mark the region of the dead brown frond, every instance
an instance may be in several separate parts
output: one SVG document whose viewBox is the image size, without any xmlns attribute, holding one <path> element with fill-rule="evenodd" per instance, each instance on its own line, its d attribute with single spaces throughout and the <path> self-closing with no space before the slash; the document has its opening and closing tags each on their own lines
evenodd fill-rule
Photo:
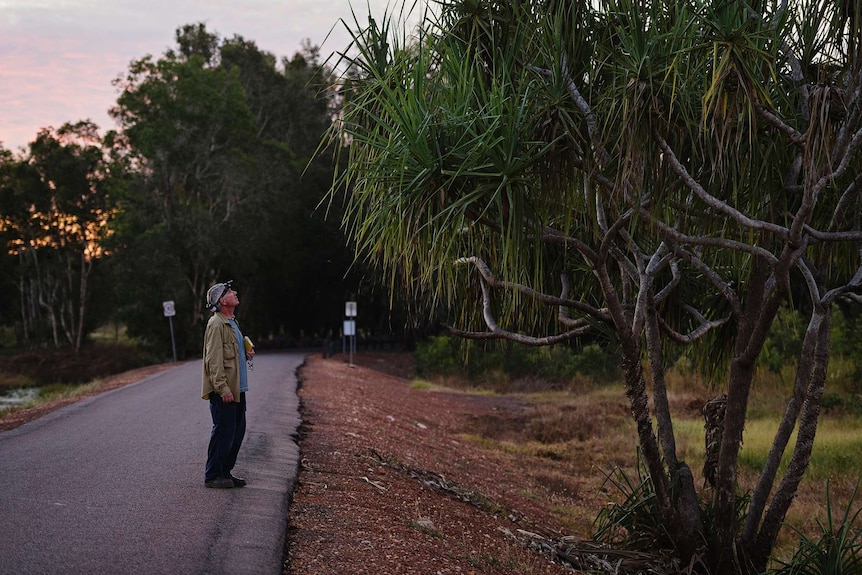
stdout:
<svg viewBox="0 0 862 575">
<path fill-rule="evenodd" d="M 694 559 L 690 565 L 682 566 L 670 554 L 658 552 L 647 552 L 619 549 L 606 544 L 569 536 L 555 538 L 540 534 L 519 529 L 516 533 L 500 528 L 508 535 L 522 544 L 540 553 L 554 562 L 582 572 L 595 572 L 619 575 L 642 573 L 651 573 L 658 575 L 693 573 L 700 559 Z"/>
</svg>

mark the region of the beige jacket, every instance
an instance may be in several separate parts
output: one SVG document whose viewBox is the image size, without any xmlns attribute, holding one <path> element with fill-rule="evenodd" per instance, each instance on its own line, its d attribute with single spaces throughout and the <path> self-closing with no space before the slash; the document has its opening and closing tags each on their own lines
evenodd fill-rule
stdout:
<svg viewBox="0 0 862 575">
<path fill-rule="evenodd" d="M 233 327 L 226 316 L 220 312 L 215 312 L 208 322 L 204 338 L 203 359 L 202 388 L 201 394 L 203 399 L 209 399 L 210 392 L 214 391 L 221 396 L 229 390 L 233 395 L 235 403 L 240 401 L 240 365 L 239 344 Z"/>
</svg>

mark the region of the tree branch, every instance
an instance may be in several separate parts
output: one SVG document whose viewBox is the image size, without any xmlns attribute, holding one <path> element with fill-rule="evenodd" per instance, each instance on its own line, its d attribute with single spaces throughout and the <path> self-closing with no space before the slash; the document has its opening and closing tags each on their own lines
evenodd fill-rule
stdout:
<svg viewBox="0 0 862 575">
<path fill-rule="evenodd" d="M 576 238 L 567 235 L 560 231 L 547 226 L 541 236 L 542 241 L 549 244 L 557 244 L 572 247 L 580 253 L 584 258 L 590 262 L 595 262 L 597 255 L 590 247 Z"/>
<path fill-rule="evenodd" d="M 862 267 L 857 269 L 857 270 L 852 279 L 846 284 L 828 291 L 822 298 L 821 301 L 822 305 L 829 305 L 838 298 L 847 294 L 858 291 L 862 282 Z"/>
<path fill-rule="evenodd" d="M 819 241 L 828 242 L 851 241 L 858 241 L 862 240 L 862 231 L 827 232 L 823 232 L 810 227 L 806 224 L 804 227 L 805 231 L 810 237 Z"/>
<path fill-rule="evenodd" d="M 852 108 L 852 113 L 848 116 L 847 120 L 842 127 L 836 139 L 836 149 L 839 150 L 843 148 L 846 143 L 847 135 L 854 131 L 859 122 L 862 117 L 862 106 L 860 106 L 860 100 L 862 100 L 862 70 L 857 70 L 855 81 L 853 83 L 856 87 L 853 93 L 853 96 L 849 104 Z"/>
<path fill-rule="evenodd" d="M 610 162 L 610 157 L 608 153 L 604 148 L 599 137 L 596 117 L 589 104 L 580 92 L 576 84 L 569 74 L 567 63 L 567 56 L 564 52 L 561 57 L 561 73 L 566 81 L 566 87 L 576 106 L 583 115 L 586 123 L 593 151 L 596 155 L 597 163 L 601 170 Z M 553 72 L 530 64 L 526 64 L 527 68 L 547 77 L 553 77 Z"/>
<path fill-rule="evenodd" d="M 791 126 L 788 125 L 775 115 L 769 111 L 761 104 L 757 103 L 756 105 L 756 110 L 761 117 L 763 118 L 771 125 L 787 136 L 789 141 L 793 145 L 804 145 L 806 138 L 805 134 L 799 132 Z"/>
<path fill-rule="evenodd" d="M 673 329 L 663 318 L 658 318 L 663 331 L 672 339 L 677 342 L 686 344 L 692 343 L 704 336 L 711 331 L 727 323 L 731 319 L 731 315 L 718 320 L 708 320 L 697 310 L 689 304 L 684 304 L 684 309 L 697 318 L 700 323 L 697 327 L 686 334 L 682 334 Z"/>
<path fill-rule="evenodd" d="M 479 340 L 485 340 L 504 339 L 525 345 L 537 347 L 548 346 L 567 341 L 585 334 L 589 332 L 590 328 L 571 330 L 554 336 L 540 337 L 527 336 L 522 334 L 499 329 L 488 332 L 477 332 L 461 330 L 445 324 L 442 326 L 453 335 L 466 339 Z"/>
<path fill-rule="evenodd" d="M 448 325 L 443 326 L 451 333 L 460 337 L 477 340 L 504 339 L 531 346 L 547 346 L 566 341 L 584 334 L 588 332 L 591 326 L 586 326 L 576 329 L 569 330 L 563 333 L 552 336 L 540 337 L 528 336 L 500 328 L 493 315 L 489 285 L 484 279 L 480 283 L 483 295 L 483 318 L 490 331 L 486 332 L 475 332 L 461 330 Z"/>
<path fill-rule="evenodd" d="M 645 210 L 641 210 L 641 215 L 654 225 L 668 238 L 672 239 L 676 244 L 708 246 L 722 248 L 749 253 L 755 255 L 762 257 L 771 263 L 777 262 L 778 258 L 773 254 L 767 250 L 758 246 L 735 240 L 724 238 L 700 237 L 690 236 L 681 232 L 669 225 L 655 218 L 652 214 Z"/>
<path fill-rule="evenodd" d="M 571 318 L 569 313 L 570 308 L 566 306 L 560 305 L 558 312 L 558 321 L 563 325 L 569 328 L 582 328 L 587 327 L 590 325 L 585 318 L 575 319 Z M 566 300 L 569 298 L 570 288 L 571 286 L 568 274 L 561 274 L 561 283 L 562 287 L 560 299 Z M 601 310 L 599 311 L 607 312 L 607 310 Z"/>
<path fill-rule="evenodd" d="M 679 268 L 679 264 L 678 260 L 674 259 L 669 262 L 671 270 L 672 278 L 670 282 L 655 295 L 654 300 L 656 305 L 660 305 L 680 283 L 682 277 Z"/>
<path fill-rule="evenodd" d="M 456 264 L 473 264 L 487 284 L 496 288 L 511 289 L 542 303 L 553 306 L 565 306 L 579 311 L 605 322 L 611 322 L 608 312 L 579 301 L 552 296 L 538 291 L 522 284 L 512 282 L 502 281 L 496 278 L 488 266 L 481 258 L 473 256 L 456 259 Z"/>
<path fill-rule="evenodd" d="M 743 312 L 741 302 L 737 295 L 728 283 L 724 281 L 718 273 L 705 263 L 702 259 L 692 252 L 679 246 L 672 246 L 673 252 L 682 259 L 703 273 L 707 278 L 719 291 L 729 304 L 735 317 L 739 318 L 743 317 Z"/>
<path fill-rule="evenodd" d="M 853 200 L 858 198 L 862 184 L 862 174 L 859 174 L 854 180 L 845 190 L 842 194 L 834 210 L 828 229 L 835 230 L 839 227 L 840 223 L 844 218 L 846 211 Z"/>
<path fill-rule="evenodd" d="M 743 227 L 763 231 L 769 231 L 783 238 L 787 236 L 789 232 L 786 228 L 772 223 L 752 219 L 725 202 L 709 194 L 687 171 L 668 144 L 656 131 L 655 136 L 664 155 L 672 170 L 682 179 L 683 183 L 697 195 L 706 205 L 731 218 Z"/>
</svg>

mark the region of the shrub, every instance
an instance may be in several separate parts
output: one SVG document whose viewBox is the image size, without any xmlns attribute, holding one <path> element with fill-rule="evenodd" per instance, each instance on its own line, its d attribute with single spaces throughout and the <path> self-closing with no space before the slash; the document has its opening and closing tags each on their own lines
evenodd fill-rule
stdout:
<svg viewBox="0 0 862 575">
<path fill-rule="evenodd" d="M 428 376 L 462 375 L 474 381 L 487 380 L 488 373 L 495 373 L 494 377 L 504 383 L 521 378 L 539 379 L 553 383 L 568 383 L 584 377 L 594 382 L 618 380 L 618 355 L 613 351 L 592 343 L 576 350 L 563 345 L 534 348 L 508 342 L 478 342 L 446 336 L 437 336 L 420 343 L 415 353 L 417 374 Z"/>
<path fill-rule="evenodd" d="M 606 484 L 610 483 L 622 498 L 622 502 L 612 502 L 600 511 L 595 521 L 595 540 L 626 549 L 654 553 L 658 556 L 667 550 L 669 558 L 674 548 L 673 540 L 668 531 L 655 492 L 654 487 L 642 458 L 640 448 L 638 452 L 635 478 L 618 468 L 606 475 Z M 715 526 L 715 515 L 712 502 L 708 501 L 700 510 L 706 541 L 714 540 Z M 735 502 L 735 515 L 737 524 L 741 527 L 744 515 L 750 503 L 750 493 L 742 493 L 737 495 Z M 671 497 L 676 498 L 677 485 L 671 484 Z"/>
<path fill-rule="evenodd" d="M 415 353 L 416 372 L 420 375 L 452 375 L 462 372 L 464 367 L 460 358 L 460 352 L 456 341 L 446 336 L 433 336 L 424 341 L 417 346 Z"/>
<path fill-rule="evenodd" d="M 833 308 L 830 312 L 830 360 L 828 378 L 829 384 L 850 382 L 850 392 L 859 392 L 862 381 L 862 362 L 858 361 L 862 354 L 862 341 L 857 335 L 862 327 L 862 316 L 853 317 L 838 309 Z M 784 374 L 788 366 L 795 366 L 800 354 L 806 328 L 806 319 L 804 315 L 788 307 L 784 307 L 779 311 L 759 358 L 762 365 L 774 374 Z"/>
<path fill-rule="evenodd" d="M 610 484 L 622 498 L 622 502 L 612 502 L 600 511 L 595 521 L 595 530 L 594 537 L 598 541 L 631 550 L 652 551 L 673 549 L 672 539 L 667 531 L 653 486 L 638 449 L 638 457 L 635 478 L 618 467 L 605 475 L 605 485 Z"/>
<path fill-rule="evenodd" d="M 760 356 L 760 360 L 772 373 L 781 373 L 782 367 L 789 363 L 795 363 L 801 350 L 805 327 L 802 317 L 798 312 L 788 307 L 782 307 L 779 311 L 769 333 Z"/>
<path fill-rule="evenodd" d="M 862 531 L 855 525 L 862 508 L 851 513 L 858 487 L 858 483 L 839 522 L 835 523 L 833 518 L 829 482 L 827 482 L 826 497 L 827 523 L 817 522 L 820 529 L 820 537 L 815 541 L 798 531 L 800 538 L 799 546 L 790 561 L 774 571 L 775 575 L 848 575 L 862 573 Z"/>
<path fill-rule="evenodd" d="M 12 355 L 0 355 L 0 372 L 6 374 L 6 379 L 15 379 L 15 375 L 22 381 L 28 381 L 35 385 L 42 386 L 55 383 L 66 384 L 77 384 L 89 382 L 95 379 L 156 363 L 157 359 L 129 345 L 92 345 L 83 347 L 77 354 L 70 348 L 43 350 Z"/>
</svg>

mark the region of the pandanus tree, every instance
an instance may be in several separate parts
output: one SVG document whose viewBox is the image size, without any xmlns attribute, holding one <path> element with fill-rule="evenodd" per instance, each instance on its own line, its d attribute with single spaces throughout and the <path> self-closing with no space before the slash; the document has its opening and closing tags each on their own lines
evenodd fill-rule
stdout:
<svg viewBox="0 0 862 575">
<path fill-rule="evenodd" d="M 775 2 L 484 0 L 442 0 L 410 31 L 388 14 L 356 28 L 343 118 L 331 133 L 349 159 L 333 190 L 348 188 L 345 224 L 361 255 L 388 271 L 418 299 L 446 303 L 461 313 L 450 329 L 465 338 L 510 340 L 536 346 L 564 342 L 595 329 L 608 329 L 618 340 L 626 389 L 641 451 L 670 544 L 680 559 L 714 574 L 764 570 L 813 448 L 829 355 L 829 308 L 840 299 L 854 300 L 860 283 L 860 145 L 862 141 L 862 75 L 858 49 L 858 6 L 810 0 Z M 740 510 L 738 460 L 758 357 L 778 310 L 789 303 L 808 314 L 808 325 L 792 391 L 767 461 L 745 507 Z M 681 343 L 722 377 L 716 384 L 725 397 L 723 425 L 713 445 L 716 457 L 700 491 L 687 464 L 678 458 L 664 375 L 667 348 Z M 779 475 L 779 463 L 786 454 L 790 465 Z"/>
</svg>

